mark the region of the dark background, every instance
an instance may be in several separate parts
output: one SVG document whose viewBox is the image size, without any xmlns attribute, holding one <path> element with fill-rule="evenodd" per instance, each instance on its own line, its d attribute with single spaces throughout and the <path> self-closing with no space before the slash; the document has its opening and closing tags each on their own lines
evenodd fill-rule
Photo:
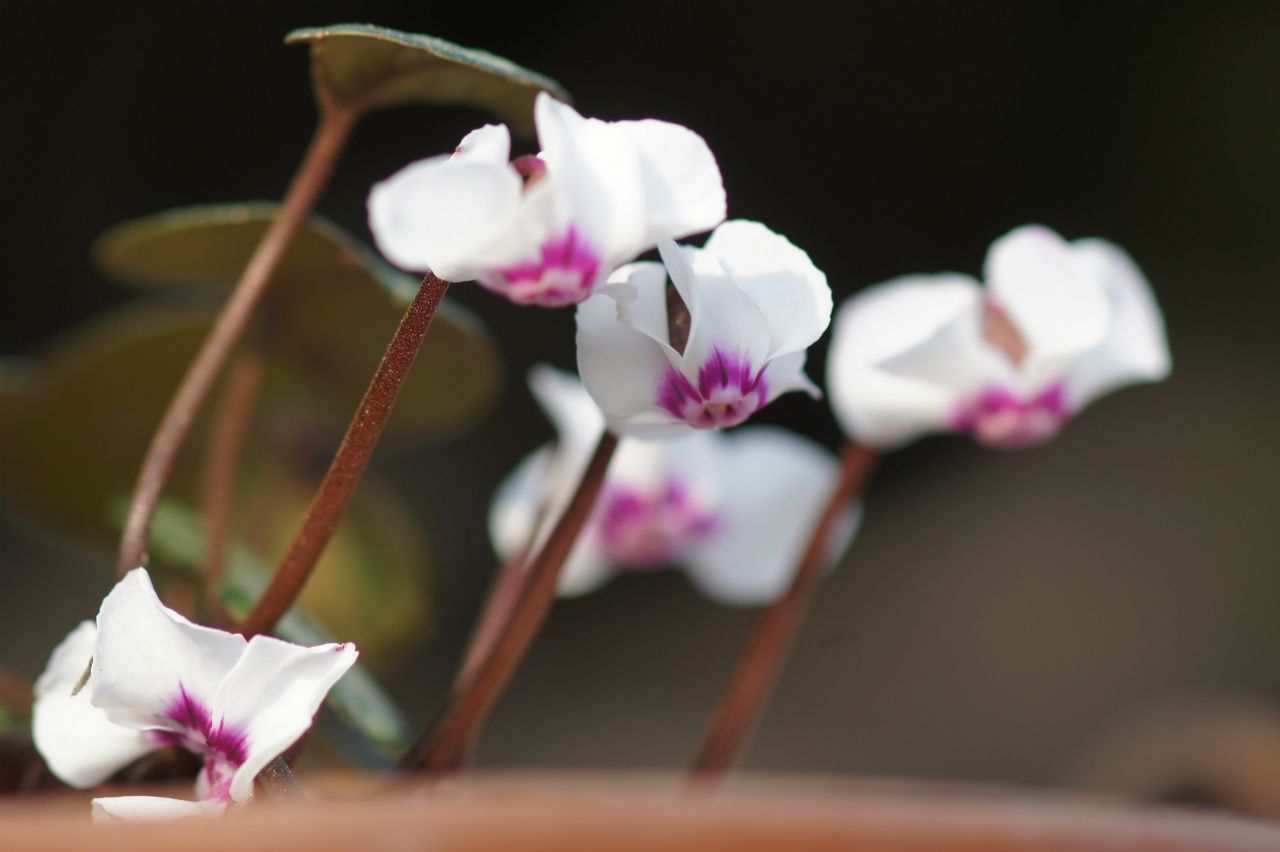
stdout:
<svg viewBox="0 0 1280 852">
<path fill-rule="evenodd" d="M 18 354 L 129 295 L 98 280 L 87 259 L 91 239 L 118 221 L 189 203 L 279 198 L 314 125 L 305 48 L 280 44 L 289 29 L 355 21 L 432 34 L 494 52 L 561 81 L 584 114 L 608 119 L 656 117 L 690 125 L 708 140 L 725 174 L 730 216 L 760 219 L 808 251 L 840 297 L 896 274 L 950 270 L 978 274 L 989 242 L 1021 223 L 1042 222 L 1071 238 L 1101 235 L 1126 247 L 1147 273 L 1166 312 L 1175 364 L 1170 382 L 1125 391 L 1096 405 L 1050 446 L 1018 453 L 992 453 L 955 438 L 930 438 L 887 459 L 873 486 L 860 539 L 824 589 L 747 764 L 756 768 L 920 775 L 1049 783 L 1065 779 L 1105 732 L 1146 709 L 1189 697 L 1235 695 L 1269 706 L 1280 702 L 1280 404 L 1280 7 L 1274 4 L 676 3 L 5 3 L 0 10 L 0 355 Z M 560 604 L 493 721 L 481 758 L 492 765 L 678 766 L 691 752 L 750 623 L 750 613 L 714 607 L 673 574 L 625 577 L 590 597 Z M 416 724 L 425 723 L 439 704 L 492 563 L 482 521 L 492 487 L 522 455 L 552 435 L 520 383 L 534 360 L 572 367 L 572 313 L 519 309 L 471 285 L 452 293 L 491 324 L 508 360 L 508 391 L 498 412 L 464 440 L 383 459 L 417 500 L 441 557 L 441 620 L 435 637 L 389 682 Z M 93 612 L 109 583 L 108 556 L 72 549 L 11 520 L 0 523 L 0 658 L 33 676 L 70 626 Z M 367 239 L 363 203 L 370 185 L 414 159 L 446 151 L 487 118 L 471 110 L 410 108 L 372 114 L 361 125 L 318 210 Z M 840 437 L 824 405 L 792 394 L 765 415 L 835 447 Z M 821 381 L 825 340 L 810 361 Z"/>
</svg>

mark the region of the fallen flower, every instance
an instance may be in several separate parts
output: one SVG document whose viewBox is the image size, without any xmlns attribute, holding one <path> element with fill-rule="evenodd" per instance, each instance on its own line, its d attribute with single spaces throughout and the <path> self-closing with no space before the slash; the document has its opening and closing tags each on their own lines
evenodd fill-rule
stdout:
<svg viewBox="0 0 1280 852">
<path fill-rule="evenodd" d="M 737 425 L 782 393 L 800 389 L 816 397 L 821 393 L 803 372 L 807 347 L 819 338 L 830 322 L 833 298 L 825 276 L 801 249 L 759 223 L 735 219 L 718 226 L 703 248 L 681 247 L 670 241 L 658 244 L 664 264 L 648 262 L 626 265 L 615 272 L 599 293 L 579 306 L 577 314 L 578 368 L 587 390 L 605 413 L 610 430 L 619 435 L 653 436 Z"/>
<path fill-rule="evenodd" d="M 249 800 L 257 773 L 305 733 L 327 692 L 356 661 L 358 653 L 352 644 L 331 644 L 307 648 L 262 635 L 247 641 L 239 635 L 194 624 L 161 603 L 144 568 L 128 573 L 105 598 L 96 622 L 83 621 L 56 649 L 36 685 L 33 729 L 35 744 L 56 776 L 74 787 L 93 787 L 136 758 L 167 745 L 180 745 L 205 759 L 195 787 L 199 803 L 155 797 L 95 798 L 94 815 L 138 820 L 220 813 L 227 803 Z"/>
<path fill-rule="evenodd" d="M 719 169 L 703 138 L 680 125 L 654 120 L 608 122 L 584 118 L 569 106 L 542 92 L 535 102 L 535 121 L 542 152 L 510 162 L 510 133 L 505 125 L 486 125 L 465 136 L 454 154 L 415 162 L 373 188 L 368 202 L 370 226 L 380 251 L 396 265 L 419 272 L 431 271 L 446 281 L 473 280 L 517 303 L 557 307 L 583 301 L 615 268 L 662 241 L 709 230 L 725 219 L 726 200 Z"/>
<path fill-rule="evenodd" d="M 724 434 L 700 431 L 671 440 L 622 439 L 594 511 L 565 565 L 559 581 L 559 594 L 573 597 L 596 589 L 621 570 L 651 570 L 680 564 L 698 589 L 717 602 L 730 605 L 761 605 L 777 599 L 786 589 L 820 510 L 838 475 L 836 460 L 819 445 L 788 431 L 770 427 L 752 427 Z M 563 509 L 604 427 L 604 417 L 575 377 L 540 365 L 530 373 L 530 387 L 559 432 L 559 442 L 534 451 L 502 482 L 491 504 L 489 528 L 494 547 L 504 561 L 536 548 Z M 845 549 L 856 527 L 856 513 L 851 509 L 831 538 L 831 562 Z"/>
<path fill-rule="evenodd" d="M 870 287 L 847 300 L 837 313 L 828 366 L 828 389 L 836 416 L 852 439 L 880 450 L 899 446 L 931 431 L 967 432 L 988 446 L 1015 447 L 1046 441 L 1093 399 L 1126 384 L 1164 379 L 1170 371 L 1170 359 L 1161 312 L 1142 273 L 1122 249 L 1101 239 L 1083 239 L 1068 243 L 1048 228 L 1026 225 L 994 242 L 985 263 L 986 288 L 968 276 L 951 273 L 907 276 Z"/>
</svg>

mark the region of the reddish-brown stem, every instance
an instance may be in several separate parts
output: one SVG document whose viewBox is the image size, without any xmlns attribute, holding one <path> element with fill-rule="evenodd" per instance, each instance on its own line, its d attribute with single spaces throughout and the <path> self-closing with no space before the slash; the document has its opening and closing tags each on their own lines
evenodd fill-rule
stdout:
<svg viewBox="0 0 1280 852">
<path fill-rule="evenodd" d="M 754 724 L 762 713 L 827 562 L 833 527 L 851 500 L 861 492 L 876 458 L 876 452 L 850 441 L 842 451 L 840 479 L 812 534 L 789 590 L 761 614 L 691 770 L 700 781 L 716 781 L 732 765 Z"/>
<path fill-rule="evenodd" d="M 492 708 L 535 638 L 554 600 L 560 571 L 592 509 L 617 444 L 616 436 L 605 432 L 601 438 L 576 492 L 541 549 L 528 566 L 519 600 L 488 655 L 463 688 L 454 691 L 438 723 L 419 740 L 404 759 L 405 767 L 441 772 L 455 770 L 468 754 Z"/>
<path fill-rule="evenodd" d="M 207 543 L 204 582 L 205 603 L 214 621 L 222 627 L 229 623 L 221 599 L 221 584 L 230 534 L 230 519 L 236 479 L 248 426 L 261 388 L 264 369 L 263 358 L 259 352 L 251 351 L 240 355 L 231 370 L 214 420 L 213 429 L 206 456 L 202 501 Z"/>
<path fill-rule="evenodd" d="M 505 624 L 509 621 L 521 594 L 526 576 L 527 552 L 521 552 L 501 566 L 491 586 L 483 609 L 474 629 L 453 687 L 455 691 L 465 690 L 474 677 L 480 666 L 489 655 Z"/>
<path fill-rule="evenodd" d="M 30 709 L 34 703 L 33 686 L 30 681 L 3 668 L 0 668 L 0 701 L 15 710 L 24 712 Z"/>
<path fill-rule="evenodd" d="M 361 112 L 355 107 L 333 106 L 322 109 L 320 122 L 306 154 L 288 189 L 278 215 L 264 235 L 222 311 L 184 377 L 154 435 L 136 482 L 119 550 L 117 576 L 122 578 L 128 571 L 146 563 L 149 534 L 152 518 L 177 456 L 203 404 L 236 345 L 289 244 L 319 196 Z"/>
<path fill-rule="evenodd" d="M 341 519 L 365 470 L 405 379 L 449 284 L 428 272 L 399 325 L 299 530 L 265 590 L 238 630 L 247 638 L 271 631 L 278 620 L 295 600 Z"/>
</svg>

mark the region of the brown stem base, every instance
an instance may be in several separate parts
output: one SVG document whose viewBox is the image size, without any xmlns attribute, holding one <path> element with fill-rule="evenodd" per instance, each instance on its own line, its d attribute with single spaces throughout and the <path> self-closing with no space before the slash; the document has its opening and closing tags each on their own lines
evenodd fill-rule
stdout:
<svg viewBox="0 0 1280 852">
<path fill-rule="evenodd" d="M 554 600 L 559 573 L 592 509 L 619 439 L 606 432 L 601 438 L 576 493 L 539 552 L 528 566 L 519 600 L 492 649 L 470 679 L 454 692 L 438 723 L 417 742 L 403 761 L 403 767 L 439 772 L 453 771 L 459 767 L 471 749 L 489 713 L 535 638 Z"/>
<path fill-rule="evenodd" d="M 830 537 L 835 523 L 850 501 L 861 492 L 876 458 L 875 452 L 851 441 L 842 452 L 840 480 L 814 530 L 789 590 L 761 614 L 691 770 L 699 782 L 716 781 L 728 770 L 738 755 L 748 735 L 764 709 L 796 633 L 804 618 L 826 562 Z"/>
</svg>

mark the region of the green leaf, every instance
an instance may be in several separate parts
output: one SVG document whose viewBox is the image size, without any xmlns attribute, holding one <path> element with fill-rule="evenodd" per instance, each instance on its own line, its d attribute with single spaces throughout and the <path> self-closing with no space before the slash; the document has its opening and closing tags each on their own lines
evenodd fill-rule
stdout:
<svg viewBox="0 0 1280 852">
<path fill-rule="evenodd" d="M 363 24 L 342 24 L 326 27 L 294 30 L 285 37 L 286 44 L 309 42 L 312 46 L 313 87 L 322 103 L 327 95 L 343 105 L 358 104 L 373 109 L 413 103 L 472 106 L 492 113 L 505 121 L 516 133 L 526 137 L 533 134 L 533 101 L 540 90 L 568 103 L 572 98 L 557 82 L 485 51 L 461 47 L 442 39 Z"/>
<path fill-rule="evenodd" d="M 313 215 L 295 237 L 271 282 L 262 307 L 263 339 L 272 363 L 287 370 L 316 402 L 335 428 L 345 429 L 419 282 L 388 265 L 372 251 L 327 220 Z M 103 234 L 95 244 L 92 256 L 103 274 L 123 284 L 143 288 L 194 287 L 228 288 L 234 284 L 280 206 L 272 202 L 182 208 L 124 223 Z M 387 425 L 386 437 L 440 437 L 461 431 L 490 409 L 500 385 L 500 360 L 490 335 L 477 317 L 446 300 L 434 320 Z"/>
<path fill-rule="evenodd" d="M 361 647 L 362 659 L 331 690 L 326 700 L 327 705 L 383 752 L 397 756 L 408 746 L 412 733 L 401 711 L 382 689 L 365 664 L 366 652 Z M 161 501 L 153 522 L 152 552 L 158 559 L 196 579 L 201 577 L 205 551 L 203 520 L 196 510 L 177 501 L 166 499 Z M 232 616 L 243 617 L 266 585 L 271 570 L 265 560 L 242 544 L 231 548 L 224 583 L 223 600 Z M 280 621 L 275 632 L 279 637 L 299 644 L 316 645 L 337 641 L 326 628 L 296 605 Z"/>
<path fill-rule="evenodd" d="M 50 342 L 22 381 L 0 396 L 0 472 L 5 492 L 19 507 L 82 537 L 108 544 L 118 536 L 106 515 L 107 500 L 118 491 L 130 491 L 154 429 L 216 313 L 216 303 L 201 294 L 186 293 L 145 299 L 101 314 Z M 206 439 L 205 417 L 195 424 L 169 484 L 170 494 L 193 495 Z"/>
</svg>

